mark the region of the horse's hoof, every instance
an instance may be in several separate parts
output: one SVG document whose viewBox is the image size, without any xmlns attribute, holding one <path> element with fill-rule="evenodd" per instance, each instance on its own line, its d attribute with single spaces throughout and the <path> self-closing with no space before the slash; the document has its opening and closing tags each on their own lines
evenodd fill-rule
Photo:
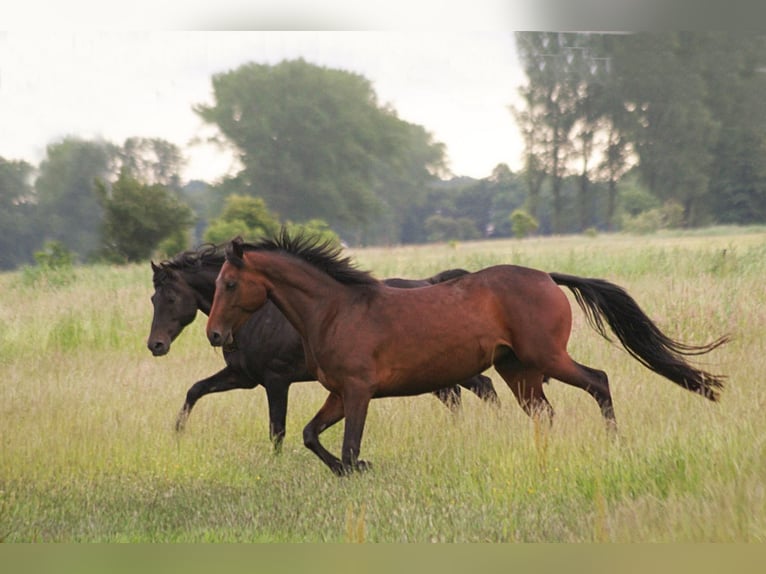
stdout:
<svg viewBox="0 0 766 574">
<path fill-rule="evenodd" d="M 371 462 L 365 461 L 360 460 L 356 462 L 355 470 L 359 472 L 364 472 L 372 470 L 373 466 Z"/>
<path fill-rule="evenodd" d="M 372 469 L 372 463 L 366 461 L 358 460 L 355 464 L 351 465 L 340 463 L 331 465 L 331 469 L 337 476 L 349 476 L 356 472 L 365 472 Z"/>
</svg>

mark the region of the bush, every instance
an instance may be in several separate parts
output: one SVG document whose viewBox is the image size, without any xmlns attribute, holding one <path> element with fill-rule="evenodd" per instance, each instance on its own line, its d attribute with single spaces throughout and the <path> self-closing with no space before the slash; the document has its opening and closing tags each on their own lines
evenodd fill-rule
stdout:
<svg viewBox="0 0 766 574">
<path fill-rule="evenodd" d="M 96 189 L 104 210 L 104 218 L 102 224 L 102 243 L 100 255 L 106 262 L 119 263 L 140 261 L 148 259 L 161 242 L 179 233 L 184 233 L 194 222 L 195 217 L 190 207 L 183 202 L 172 190 L 159 184 L 147 185 L 129 176 L 123 171 L 116 182 L 110 188 L 103 182 L 97 182 Z"/>
<path fill-rule="evenodd" d="M 46 241 L 42 250 L 34 252 L 34 259 L 40 267 L 51 269 L 57 269 L 72 267 L 75 258 L 74 253 L 69 250 L 64 244 L 58 241 Z"/>
<path fill-rule="evenodd" d="M 662 229 L 675 229 L 683 226 L 684 218 L 684 208 L 680 203 L 674 200 L 670 200 L 660 207 L 647 210 L 632 216 L 626 214 L 623 218 L 623 230 L 633 233 L 642 234 L 646 234 L 653 233 Z"/>
<path fill-rule="evenodd" d="M 473 219 L 466 217 L 455 218 L 439 214 L 435 214 L 430 216 L 425 220 L 424 227 L 426 231 L 428 240 L 435 242 L 453 240 L 467 240 L 479 238 L 480 234 Z"/>
<path fill-rule="evenodd" d="M 534 233 L 539 227 L 539 223 L 537 219 L 522 209 L 516 209 L 510 214 L 509 218 L 511 222 L 512 232 L 516 238 L 524 238 Z"/>
<path fill-rule="evenodd" d="M 321 219 L 315 218 L 303 223 L 299 223 L 287 222 L 286 227 L 287 231 L 292 235 L 302 234 L 311 237 L 318 237 L 322 242 L 326 241 L 340 246 L 342 242 L 336 231 L 332 230 L 328 223 Z"/>
<path fill-rule="evenodd" d="M 46 241 L 42 250 L 37 251 L 33 254 L 37 265 L 23 267 L 21 276 L 23 284 L 38 284 L 42 283 L 52 286 L 63 286 L 72 282 L 75 276 L 74 271 L 75 254 L 59 241 Z"/>
<path fill-rule="evenodd" d="M 213 220 L 204 234 L 204 241 L 219 244 L 230 240 L 239 235 L 247 240 L 252 240 L 265 235 L 273 235 L 279 228 L 279 220 L 268 208 L 265 201 L 261 198 L 233 194 L 227 197 L 223 211 L 217 219 Z"/>
</svg>

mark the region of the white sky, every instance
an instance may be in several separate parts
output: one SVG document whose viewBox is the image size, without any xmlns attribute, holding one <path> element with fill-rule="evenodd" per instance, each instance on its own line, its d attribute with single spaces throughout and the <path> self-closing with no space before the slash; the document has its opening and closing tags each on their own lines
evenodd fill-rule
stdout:
<svg viewBox="0 0 766 574">
<path fill-rule="evenodd" d="M 515 169 L 519 169 L 522 146 L 509 106 L 516 101 L 518 88 L 525 79 L 516 57 L 512 29 L 507 21 L 493 27 L 491 20 L 469 31 L 456 25 L 435 30 L 422 29 L 360 32 L 241 32 L 125 31 L 96 26 L 91 29 L 67 29 L 66 22 L 52 30 L 38 27 L 0 32 L 0 157 L 26 160 L 36 165 L 44 157 L 46 145 L 68 135 L 104 139 L 120 144 L 129 136 L 165 138 L 182 148 L 189 161 L 184 177 L 215 180 L 233 167 L 229 158 L 205 144 L 192 144 L 212 133 L 191 110 L 194 103 L 212 103 L 211 76 L 250 61 L 275 64 L 284 59 L 302 57 L 311 63 L 358 72 L 371 81 L 381 103 L 391 104 L 403 120 L 421 125 L 446 145 L 451 170 L 457 175 L 485 178 L 500 161 Z M 219 19 L 212 24 L 223 28 L 227 21 Z M 306 26 L 322 22 L 300 20 Z M 53 6 L 69 6 L 68 2 L 56 2 Z M 431 7 L 450 5 L 439 1 Z"/>
</svg>

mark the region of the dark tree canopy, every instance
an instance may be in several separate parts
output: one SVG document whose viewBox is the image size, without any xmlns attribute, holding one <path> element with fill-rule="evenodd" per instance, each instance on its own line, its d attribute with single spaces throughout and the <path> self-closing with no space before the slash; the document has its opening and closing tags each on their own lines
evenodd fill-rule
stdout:
<svg viewBox="0 0 766 574">
<path fill-rule="evenodd" d="M 517 46 L 529 83 L 522 88 L 523 105 L 514 111 L 526 144 L 526 171 L 530 212 L 538 212 L 543 189 L 550 190 L 554 231 L 561 231 L 565 216 L 565 178 L 578 176 L 580 224 L 576 229 L 583 230 L 593 218 L 591 183 L 595 180 L 608 182 L 607 227 L 612 228 L 618 182 L 632 166 L 648 190 L 660 201 L 681 204 L 684 224 L 694 226 L 716 221 L 749 223 L 766 219 L 766 100 L 762 97 L 766 83 L 766 35 L 762 33 L 706 32 L 673 32 L 620 34 L 532 32 L 517 34 Z"/>
<path fill-rule="evenodd" d="M 300 221 L 318 217 L 353 233 L 359 233 L 388 211 L 401 211 L 401 204 L 417 200 L 412 185 L 399 186 L 402 180 L 420 182 L 430 176 L 429 169 L 437 170 L 443 167 L 443 146 L 434 143 L 424 129 L 399 120 L 394 111 L 380 104 L 370 81 L 359 74 L 312 65 L 301 59 L 273 65 L 251 63 L 213 77 L 214 105 L 197 105 L 194 110 L 207 122 L 217 125 L 223 135 L 238 148 L 244 171 L 237 176 L 243 192 L 264 198 L 281 219 Z"/>
<path fill-rule="evenodd" d="M 69 249 L 85 257 L 97 250 L 99 245 L 102 210 L 94 191 L 95 179 L 110 180 L 116 153 L 116 147 L 104 141 L 90 141 L 77 138 L 67 138 L 48 145 L 45 159 L 41 162 L 35 186 L 39 204 L 42 230 L 46 239 L 59 241 Z"/>
<path fill-rule="evenodd" d="M 193 212 L 173 191 L 160 184 L 145 184 L 129 176 L 123 171 L 117 181 L 109 187 L 103 182 L 97 182 L 97 190 L 104 212 L 102 227 L 102 235 L 101 256 L 115 262 L 134 262 L 148 259 L 160 242 L 188 229 L 194 221 Z"/>
<path fill-rule="evenodd" d="M 37 229 L 36 220 L 37 215 L 36 204 L 36 199 L 32 182 L 33 167 L 25 161 L 10 161 L 0 157 L 0 230 L 0 269 L 11 269 L 19 262 L 30 262 L 33 251 L 40 242 L 36 234 Z"/>
</svg>

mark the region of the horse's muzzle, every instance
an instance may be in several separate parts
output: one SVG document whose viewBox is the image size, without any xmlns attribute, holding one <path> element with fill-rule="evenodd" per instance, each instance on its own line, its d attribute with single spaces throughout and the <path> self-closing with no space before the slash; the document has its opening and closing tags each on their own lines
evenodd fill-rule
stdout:
<svg viewBox="0 0 766 574">
<path fill-rule="evenodd" d="M 231 332 L 224 335 L 220 331 L 216 330 L 212 330 L 207 333 L 209 341 L 211 345 L 216 347 L 231 346 L 233 343 L 233 337 Z"/>
<path fill-rule="evenodd" d="M 169 344 L 161 340 L 149 340 L 147 344 L 148 349 L 150 350 L 155 357 L 163 356 L 169 352 L 170 346 Z"/>
</svg>

